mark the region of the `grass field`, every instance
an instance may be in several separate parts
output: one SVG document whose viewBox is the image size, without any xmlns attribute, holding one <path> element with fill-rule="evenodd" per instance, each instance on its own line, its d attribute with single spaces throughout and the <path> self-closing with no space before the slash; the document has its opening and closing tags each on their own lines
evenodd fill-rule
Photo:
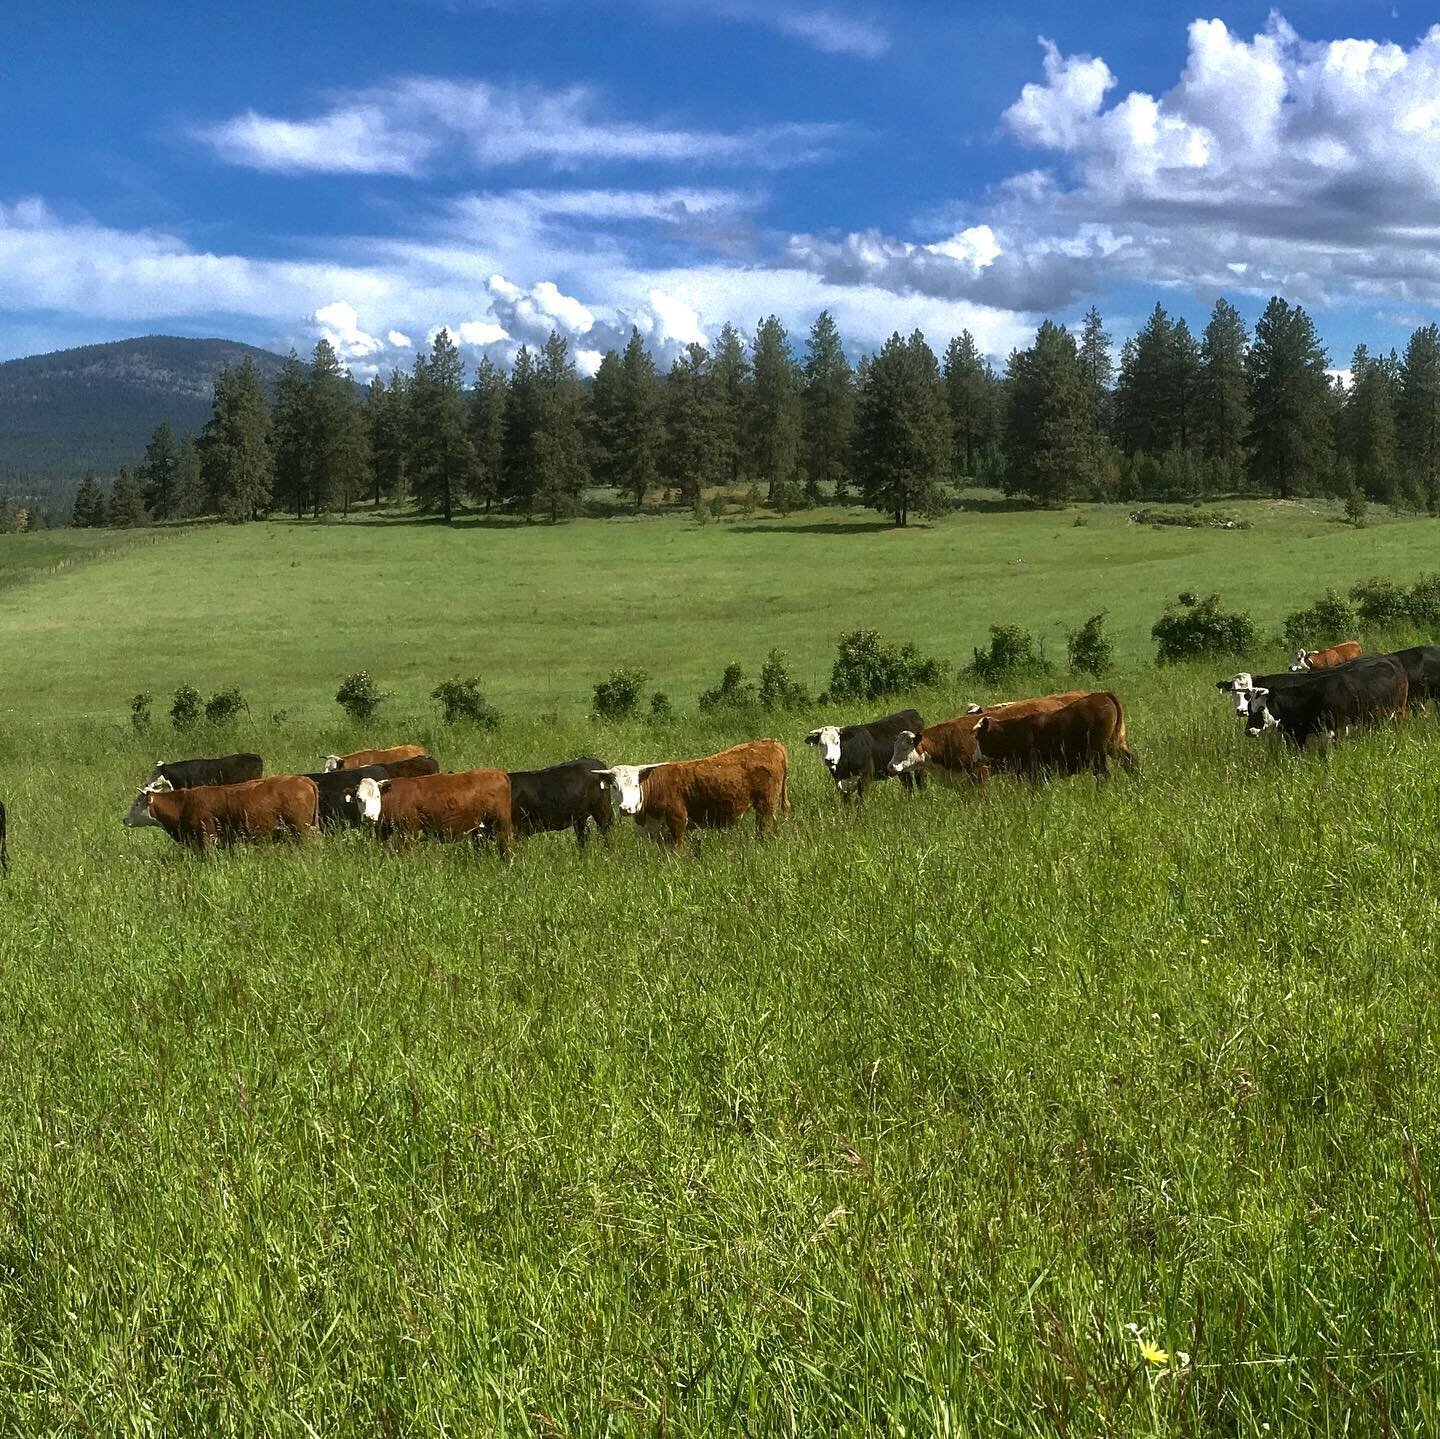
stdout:
<svg viewBox="0 0 1440 1439">
<path fill-rule="evenodd" d="M 420 525 L 194 530 L 6 585 L 25 537 L 0 541 L 0 795 L 10 807 L 14 872 L 0 890 L 0 1435 L 1422 1434 L 1440 1427 L 1439 1012 L 1440 722 L 1426 716 L 1312 757 L 1246 741 L 1211 686 L 1217 667 L 1153 669 L 1147 628 L 1176 590 L 1218 588 L 1271 630 L 1329 582 L 1433 568 L 1431 521 L 1344 532 L 1324 517 L 1271 510 L 1248 533 L 1141 531 L 1103 510 L 1089 517 L 969 514 L 914 535 L 646 522 L 442 534 Z M 793 817 L 763 846 L 748 825 L 676 861 L 621 826 L 610 848 L 552 836 L 525 842 L 510 865 L 444 846 L 386 855 L 364 836 L 197 860 L 118 819 L 170 731 L 131 735 L 124 702 L 135 689 L 242 684 L 254 718 L 180 747 L 260 749 L 279 772 L 364 735 L 339 722 L 334 683 L 358 662 L 399 691 L 378 740 L 423 738 L 449 766 L 699 752 L 761 730 L 791 742 Z M 882 787 L 862 815 L 842 811 L 802 735 L 812 714 L 717 723 L 693 715 L 693 695 L 731 656 L 758 662 L 777 643 L 821 683 L 840 628 L 863 622 L 957 660 L 992 622 L 1019 620 L 1050 636 L 1108 606 L 1140 777 L 917 798 Z M 595 725 L 582 718 L 591 682 L 625 659 L 640 661 L 685 709 L 670 728 Z M 424 697 L 435 678 L 474 671 L 508 716 L 496 735 L 444 730 Z M 918 700 L 937 717 L 970 696 L 955 680 Z"/>
</svg>

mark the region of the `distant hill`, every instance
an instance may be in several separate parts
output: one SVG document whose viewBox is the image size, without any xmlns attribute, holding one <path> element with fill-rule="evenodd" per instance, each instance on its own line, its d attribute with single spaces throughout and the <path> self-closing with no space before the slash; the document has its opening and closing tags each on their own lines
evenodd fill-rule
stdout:
<svg viewBox="0 0 1440 1439">
<path fill-rule="evenodd" d="M 209 414 L 214 379 L 224 367 L 252 358 L 268 383 L 274 379 L 283 361 L 279 355 L 231 340 L 152 336 L 59 351 L 0 363 L 0 493 L 45 493 L 65 488 L 86 469 L 109 475 L 121 464 L 138 461 L 155 426 L 167 420 L 177 432 L 199 430 Z"/>
</svg>

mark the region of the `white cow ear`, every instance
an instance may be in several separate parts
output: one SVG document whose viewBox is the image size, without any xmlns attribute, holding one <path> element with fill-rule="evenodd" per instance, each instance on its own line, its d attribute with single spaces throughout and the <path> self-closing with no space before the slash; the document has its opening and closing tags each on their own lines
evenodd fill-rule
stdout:
<svg viewBox="0 0 1440 1439">
<path fill-rule="evenodd" d="M 1251 691 L 1252 695 L 1257 698 L 1264 698 L 1269 696 L 1271 692 L 1269 688 L 1261 687 L 1254 687 Z"/>
</svg>

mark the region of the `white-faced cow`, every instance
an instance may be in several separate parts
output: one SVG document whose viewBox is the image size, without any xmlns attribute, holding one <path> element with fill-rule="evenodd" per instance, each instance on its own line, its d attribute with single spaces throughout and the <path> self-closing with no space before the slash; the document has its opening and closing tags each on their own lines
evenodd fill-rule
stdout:
<svg viewBox="0 0 1440 1439">
<path fill-rule="evenodd" d="M 330 772 L 337 770 L 357 769 L 377 765 L 392 765 L 405 760 L 426 755 L 424 747 L 417 744 L 406 744 L 387 748 L 366 750 L 344 755 L 326 755 L 323 770 Z"/>
<path fill-rule="evenodd" d="M 923 719 L 914 709 L 899 711 L 862 724 L 824 726 L 808 732 L 805 743 L 815 746 L 843 801 L 862 802 L 871 784 L 892 777 L 888 765 L 894 750 L 895 736 L 903 731 L 922 732 L 924 727 Z M 924 785 L 923 770 L 903 772 L 899 777 L 907 793 Z"/>
<path fill-rule="evenodd" d="M 200 786 L 177 790 L 162 775 L 145 786 L 123 822 L 129 827 L 159 826 L 176 842 L 201 851 L 215 843 L 228 846 L 238 840 L 263 840 L 285 836 L 301 838 L 318 827 L 318 790 L 314 781 L 300 775 L 283 775 L 226 785 Z"/>
<path fill-rule="evenodd" d="M 1291 665 L 1291 671 L 1295 673 L 1317 671 L 1333 668 L 1359 657 L 1363 653 L 1361 645 L 1355 641 L 1348 641 L 1318 650 L 1299 649 L 1295 663 Z"/>
<path fill-rule="evenodd" d="M 1312 737 L 1335 739 L 1357 726 L 1371 726 L 1406 713 L 1408 685 L 1405 669 L 1392 655 L 1375 655 L 1355 660 L 1337 668 L 1305 675 L 1300 682 L 1284 686 L 1251 685 L 1246 696 L 1246 732 L 1254 737 L 1274 729 L 1291 743 L 1302 749 Z"/>
<path fill-rule="evenodd" d="M 981 715 L 975 726 L 976 755 L 981 765 L 1033 779 L 1055 774 L 1069 775 L 1091 770 L 1099 781 L 1107 777 L 1110 759 L 1117 759 L 1131 773 L 1138 771 L 1138 763 L 1128 745 L 1122 704 L 1114 693 L 1101 692 L 1083 695 L 1062 708 L 1016 716 L 1002 711 L 996 715 Z"/>
<path fill-rule="evenodd" d="M 354 798 L 364 821 L 373 824 L 380 840 L 402 837 L 452 839 L 468 838 L 477 848 L 485 841 L 495 841 L 502 857 L 508 857 L 512 831 L 511 787 L 505 770 L 481 769 L 448 774 L 378 780 L 367 778 L 359 783 Z"/>
</svg>

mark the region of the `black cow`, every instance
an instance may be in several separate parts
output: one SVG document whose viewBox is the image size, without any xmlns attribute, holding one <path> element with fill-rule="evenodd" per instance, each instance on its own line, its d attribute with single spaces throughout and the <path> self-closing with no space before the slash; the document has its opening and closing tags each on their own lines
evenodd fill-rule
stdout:
<svg viewBox="0 0 1440 1439">
<path fill-rule="evenodd" d="M 1405 671 L 1409 688 L 1407 706 L 1431 704 L 1440 701 L 1440 645 L 1422 645 L 1395 652 L 1389 656 L 1398 662 Z"/>
<path fill-rule="evenodd" d="M 512 825 L 518 837 L 573 828 L 579 845 L 586 844 L 589 821 L 593 819 L 598 831 L 608 837 L 613 821 L 610 785 L 599 773 L 609 771 L 604 761 L 593 757 L 579 757 L 540 770 L 510 772 Z"/>
<path fill-rule="evenodd" d="M 201 758 L 171 762 L 157 761 L 147 783 L 164 776 L 173 789 L 184 789 L 202 786 L 232 784 L 261 778 L 263 774 L 263 759 L 258 753 L 239 753 L 215 758 Z"/>
<path fill-rule="evenodd" d="M 1258 735 L 1269 729 L 1279 729 L 1290 742 L 1302 748 L 1311 737 L 1319 735 L 1334 738 L 1359 724 L 1373 724 L 1405 713 L 1409 686 L 1404 668 L 1392 655 L 1364 656 L 1336 668 L 1295 676 L 1303 682 L 1286 686 L 1253 685 L 1248 694 L 1247 734 Z"/>
<path fill-rule="evenodd" d="M 4 804 L 0 802 L 0 873 L 8 875 L 8 851 L 6 841 L 6 812 Z"/>
<path fill-rule="evenodd" d="M 904 731 L 920 735 L 924 730 L 923 720 L 915 710 L 905 710 L 862 724 L 820 727 L 806 735 L 806 743 L 817 747 L 843 801 L 848 803 L 853 795 L 861 802 L 872 783 L 890 778 L 889 762 L 894 752 L 896 736 Z M 923 786 L 925 777 L 918 767 L 900 774 L 902 786 L 908 793 Z"/>
<path fill-rule="evenodd" d="M 408 778 L 437 774 L 441 767 L 433 757 L 426 755 L 382 765 L 367 766 L 349 770 L 335 770 L 305 775 L 317 784 L 319 798 L 318 809 L 321 830 L 347 827 L 358 828 L 364 818 L 354 799 L 361 779 L 371 778 L 377 781 L 393 778 Z"/>
</svg>

